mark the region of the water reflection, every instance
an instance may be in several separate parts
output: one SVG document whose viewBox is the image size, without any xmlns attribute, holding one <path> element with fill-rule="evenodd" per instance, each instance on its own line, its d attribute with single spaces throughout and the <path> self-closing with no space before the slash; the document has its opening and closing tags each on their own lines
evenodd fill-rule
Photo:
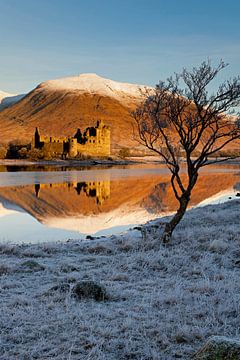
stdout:
<svg viewBox="0 0 240 360">
<path fill-rule="evenodd" d="M 0 225 L 1 231 L 0 240 L 5 239 L 10 242 L 21 241 L 65 240 L 69 238 L 78 238 L 83 237 L 87 234 L 93 234 L 102 235 L 108 233 L 113 233 L 152 219 L 175 210 L 177 205 L 171 186 L 169 173 L 157 167 L 149 169 L 121 169 L 121 173 L 115 169 L 73 172 L 69 171 L 64 175 L 61 171 L 57 174 L 53 172 L 34 172 L 6 174 L 0 175 L 0 200 Z M 239 190 L 240 178 L 239 167 L 226 168 L 222 167 L 202 172 L 192 197 L 190 207 L 202 203 L 215 202 L 222 198 L 226 199 L 230 197 L 235 198 Z M 10 179 L 12 186 L 5 186 Z"/>
<path fill-rule="evenodd" d="M 54 170 L 55 171 L 64 171 L 81 170 L 85 170 L 90 169 L 93 167 L 91 166 L 66 166 L 58 165 L 52 164 L 54 165 L 35 165 L 37 164 L 31 165 L 16 165 L 12 164 L 14 165 L 0 165 L 0 173 L 3 172 L 31 172 L 40 171 L 49 172 Z M 105 165 L 104 168 L 106 168 L 110 167 L 110 165 Z"/>
<path fill-rule="evenodd" d="M 103 181 L 81 182 L 70 183 L 58 184 L 35 184 L 34 186 L 35 190 L 35 194 L 37 198 L 40 198 L 40 190 L 43 189 L 51 189 L 58 188 L 67 189 L 68 191 L 72 189 L 76 191 L 77 195 L 80 195 L 82 191 L 87 197 L 91 197 L 96 199 L 96 204 L 101 205 L 102 205 L 104 201 L 110 197 L 110 180 L 105 180 L 107 181 Z"/>
</svg>

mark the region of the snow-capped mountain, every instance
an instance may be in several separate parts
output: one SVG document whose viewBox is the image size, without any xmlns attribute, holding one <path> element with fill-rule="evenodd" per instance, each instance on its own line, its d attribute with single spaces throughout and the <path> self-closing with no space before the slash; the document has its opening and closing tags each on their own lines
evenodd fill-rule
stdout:
<svg viewBox="0 0 240 360">
<path fill-rule="evenodd" d="M 123 83 L 103 78 L 95 74 L 82 74 L 77 76 L 51 80 L 41 83 L 21 100 L 12 106 L 0 111 L 0 118 L 1 126 L 0 141 L 7 138 L 8 141 L 17 138 L 23 139 L 28 142 L 31 138 L 35 127 L 38 126 L 42 134 L 58 136 L 69 136 L 74 134 L 77 128 L 84 130 L 87 126 L 93 126 L 99 118 L 102 120 L 111 128 L 111 137 L 112 149 L 118 149 L 122 147 L 129 147 L 140 146 L 137 142 L 133 140 L 132 119 L 131 112 L 148 94 L 152 88 L 142 85 Z"/>
</svg>

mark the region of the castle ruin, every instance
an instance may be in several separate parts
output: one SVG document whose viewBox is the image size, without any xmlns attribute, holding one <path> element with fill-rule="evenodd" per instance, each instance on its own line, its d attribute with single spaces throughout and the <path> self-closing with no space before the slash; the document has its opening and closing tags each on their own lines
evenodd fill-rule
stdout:
<svg viewBox="0 0 240 360">
<path fill-rule="evenodd" d="M 40 135 L 38 128 L 37 127 L 33 138 L 31 144 L 31 149 L 39 149 L 49 155 L 54 156 L 52 157 L 72 158 L 84 156 L 90 156 L 105 157 L 110 155 L 110 129 L 101 120 L 97 122 L 96 127 L 89 127 L 82 133 L 79 128 L 73 137 L 59 138 L 50 136 L 50 137 Z"/>
</svg>

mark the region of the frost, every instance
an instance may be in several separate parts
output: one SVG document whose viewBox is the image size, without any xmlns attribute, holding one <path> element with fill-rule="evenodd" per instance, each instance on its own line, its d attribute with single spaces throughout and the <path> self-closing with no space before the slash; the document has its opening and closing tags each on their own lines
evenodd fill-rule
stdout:
<svg viewBox="0 0 240 360">
<path fill-rule="evenodd" d="M 224 241 L 220 240 L 214 240 L 210 243 L 209 248 L 211 250 L 217 252 L 224 252 L 226 251 L 228 247 L 228 243 Z"/>
<path fill-rule="evenodd" d="M 120 235 L 88 241 L 75 241 L 64 243 L 50 243 L 31 245 L 0 245 L 0 318 L 1 336 L 0 360 L 31 359 L 69 359 L 73 360 L 90 359 L 116 359 L 169 360 L 177 358 L 190 359 L 209 337 L 215 335 L 239 338 L 240 288 L 239 247 L 240 233 L 239 212 L 240 200 L 232 202 L 190 210 L 177 228 L 172 243 L 165 247 L 159 243 L 162 227 L 152 226 L 157 224 L 157 220 Z M 101 284 L 109 297 L 104 301 L 99 301 L 83 296 L 77 298 L 72 295 L 76 284 Z"/>
</svg>

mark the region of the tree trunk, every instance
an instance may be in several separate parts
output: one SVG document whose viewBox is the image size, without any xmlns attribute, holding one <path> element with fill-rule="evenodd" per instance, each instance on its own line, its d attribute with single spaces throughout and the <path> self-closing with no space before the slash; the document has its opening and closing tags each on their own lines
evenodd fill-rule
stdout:
<svg viewBox="0 0 240 360">
<path fill-rule="evenodd" d="M 163 235 L 162 236 L 162 242 L 165 243 L 169 243 L 173 232 L 175 228 L 179 223 L 183 217 L 186 211 L 188 203 L 189 203 L 190 197 L 189 195 L 183 194 L 179 201 L 180 203 L 180 205 L 176 213 L 173 217 L 170 222 L 166 224 Z"/>
</svg>

